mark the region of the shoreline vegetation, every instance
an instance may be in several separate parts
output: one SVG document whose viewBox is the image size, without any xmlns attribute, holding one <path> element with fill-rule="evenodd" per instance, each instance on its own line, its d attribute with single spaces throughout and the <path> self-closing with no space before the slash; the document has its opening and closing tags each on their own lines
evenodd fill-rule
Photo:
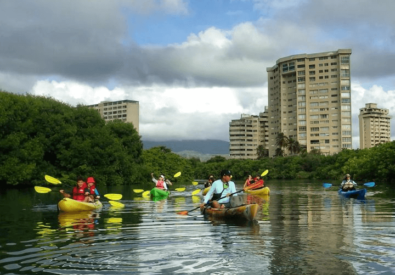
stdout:
<svg viewBox="0 0 395 275">
<path fill-rule="evenodd" d="M 73 185 L 78 175 L 85 177 L 94 175 L 99 185 L 128 185 L 149 181 L 151 173 L 169 175 L 171 180 L 184 182 L 193 180 L 197 178 L 206 179 L 210 174 L 217 175 L 219 171 L 226 168 L 232 171 L 234 179 L 239 180 L 245 179 L 249 174 L 258 174 L 267 169 L 271 171 L 264 179 L 300 179 L 341 180 L 345 173 L 351 174 L 355 181 L 371 181 L 393 183 L 395 179 L 395 140 L 369 149 L 343 150 L 336 155 L 325 156 L 316 151 L 299 153 L 292 156 L 270 158 L 263 156 L 257 160 L 245 160 L 227 159 L 222 156 L 215 156 L 203 162 L 198 158 L 184 158 L 164 146 L 159 146 L 144 150 L 141 138 L 131 123 L 124 123 L 120 121 L 105 123 L 97 111 L 80 105 L 74 107 L 49 97 L 13 94 L 5 91 L 0 91 L 0 186 L 42 185 L 45 175 L 50 175 L 60 179 L 63 183 Z M 171 175 L 182 170 L 182 177 L 171 179 Z"/>
</svg>

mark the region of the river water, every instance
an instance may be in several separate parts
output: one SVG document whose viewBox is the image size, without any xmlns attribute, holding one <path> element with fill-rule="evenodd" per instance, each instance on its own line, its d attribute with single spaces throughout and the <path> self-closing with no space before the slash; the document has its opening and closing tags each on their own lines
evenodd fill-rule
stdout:
<svg viewBox="0 0 395 275">
<path fill-rule="evenodd" d="M 131 187 L 111 187 L 99 189 L 101 193 L 122 193 L 124 208 L 115 208 L 104 199 L 101 211 L 70 214 L 57 212 L 56 202 L 61 198 L 57 191 L 46 194 L 36 194 L 32 188 L 19 190 L 3 190 L 0 196 L 0 274 L 242 274 L 395 274 L 395 228 L 394 199 L 384 195 L 384 188 L 379 185 L 368 189 L 366 200 L 344 199 L 339 196 L 335 187 L 325 190 L 320 182 L 300 181 L 268 181 L 267 185 L 271 190 L 270 196 L 256 197 L 249 195 L 248 199 L 260 205 L 256 221 L 234 223 L 227 221 L 210 220 L 202 216 L 198 210 L 190 212 L 187 216 L 176 214 L 180 211 L 194 209 L 201 201 L 201 196 L 191 196 L 192 191 L 203 186 L 179 183 L 172 188 L 186 186 L 186 191 L 173 193 L 165 200 L 153 201 L 133 192 Z M 147 183 L 133 188 L 151 189 L 152 185 Z M 238 189 L 243 185 L 237 183 Z"/>
</svg>

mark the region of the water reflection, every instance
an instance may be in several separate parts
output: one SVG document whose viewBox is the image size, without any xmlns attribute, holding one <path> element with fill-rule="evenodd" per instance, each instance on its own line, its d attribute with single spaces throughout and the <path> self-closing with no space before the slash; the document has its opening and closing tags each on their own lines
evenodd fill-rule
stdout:
<svg viewBox="0 0 395 275">
<path fill-rule="evenodd" d="M 40 197 L 41 206 L 32 207 L 36 202 L 17 204 L 21 197 L 27 200 L 34 198 L 33 194 L 13 194 L 8 201 L 4 196 L 0 200 L 2 222 L 0 226 L 0 274 L 129 274 L 190 273 L 213 274 L 351 274 L 394 273 L 395 254 L 394 203 L 391 199 L 367 197 L 364 201 L 349 199 L 343 200 L 335 191 L 323 190 L 320 184 L 278 182 L 271 185 L 271 196 L 244 195 L 242 199 L 249 203 L 258 203 L 259 209 L 256 220 L 252 222 L 229 222 L 202 216 L 198 210 L 187 216 L 177 215 L 177 211 L 190 210 L 199 205 L 202 196 L 191 196 L 190 192 L 171 194 L 168 198 L 158 201 L 141 197 L 126 189 L 108 190 L 109 193 L 130 192 L 120 201 L 124 208 L 117 208 L 105 203 L 101 212 L 57 213 L 56 206 L 59 197 Z"/>
</svg>

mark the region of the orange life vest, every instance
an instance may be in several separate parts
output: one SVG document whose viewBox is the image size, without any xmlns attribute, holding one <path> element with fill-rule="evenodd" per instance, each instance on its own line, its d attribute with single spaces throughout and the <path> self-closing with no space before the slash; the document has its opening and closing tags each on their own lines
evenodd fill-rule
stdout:
<svg viewBox="0 0 395 275">
<path fill-rule="evenodd" d="M 85 197 L 84 192 L 85 194 L 85 188 L 87 187 L 85 181 L 84 184 L 83 183 L 82 187 L 75 186 L 73 189 L 72 193 L 74 201 L 75 200 L 80 201 L 84 201 Z"/>
</svg>

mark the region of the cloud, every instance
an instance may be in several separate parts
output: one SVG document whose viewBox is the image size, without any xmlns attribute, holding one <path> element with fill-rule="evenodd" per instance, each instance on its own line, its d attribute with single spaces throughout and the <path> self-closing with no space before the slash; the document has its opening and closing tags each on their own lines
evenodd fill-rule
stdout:
<svg viewBox="0 0 395 275">
<path fill-rule="evenodd" d="M 267 103 L 267 89 L 256 88 L 236 89 L 220 87 L 198 87 L 194 88 L 155 86 L 140 86 L 136 87 L 130 86 L 118 87 L 111 90 L 103 86 L 94 87 L 84 84 L 68 81 L 63 82 L 51 81 L 39 81 L 34 85 L 31 94 L 49 96 L 72 105 L 82 104 L 87 105 L 96 104 L 102 101 L 109 100 L 114 101 L 127 99 L 139 101 L 140 111 L 140 135 L 147 140 L 184 139 L 214 139 L 229 140 L 229 133 L 228 125 L 231 120 L 240 118 L 240 114 L 245 113 L 256 115 L 264 111 L 264 107 Z M 250 100 L 245 101 L 246 97 Z"/>
</svg>

